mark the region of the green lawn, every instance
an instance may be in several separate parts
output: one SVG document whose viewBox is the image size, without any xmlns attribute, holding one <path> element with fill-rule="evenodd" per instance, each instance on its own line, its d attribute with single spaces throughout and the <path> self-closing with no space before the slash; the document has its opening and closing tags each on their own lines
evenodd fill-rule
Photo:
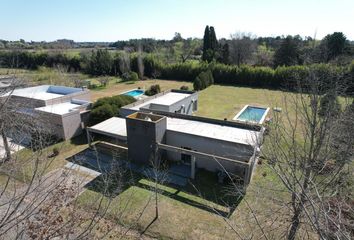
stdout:
<svg viewBox="0 0 354 240">
<path fill-rule="evenodd" d="M 168 186 L 160 187 L 161 193 L 159 197 L 160 215 L 158 220 L 146 231 L 149 235 L 162 238 L 183 239 L 234 239 L 238 237 L 220 216 L 214 212 L 214 209 L 225 211 L 225 206 L 218 204 L 223 194 L 222 189 L 216 185 L 216 176 L 200 176 L 203 182 L 197 185 L 203 197 L 197 195 L 191 190 L 192 185 L 183 190 Z M 196 115 L 222 119 L 226 118 L 231 119 L 247 104 L 269 107 L 282 107 L 281 102 L 285 92 L 260 89 L 215 85 L 199 92 L 198 111 Z M 229 220 L 229 224 L 236 228 L 242 236 L 247 237 L 251 231 L 255 238 L 260 237 L 261 231 L 255 227 L 255 220 L 250 213 L 253 211 L 258 214 L 258 219 L 263 225 L 267 225 L 267 216 L 262 214 L 264 209 L 278 211 L 269 199 L 283 199 L 287 197 L 277 179 L 266 165 L 259 165 L 257 169 L 252 182 L 248 188 L 247 194 L 233 213 Z M 140 179 L 136 184 L 132 184 L 117 196 L 110 198 L 104 198 L 105 204 L 109 204 L 107 218 L 111 220 L 127 226 L 133 225 L 135 229 L 142 230 L 150 223 L 154 216 L 154 210 L 153 191 L 149 190 L 148 186 L 154 184 L 146 179 Z M 92 190 L 87 190 L 78 200 L 81 206 L 86 209 L 92 208 L 93 200 L 100 198 L 100 194 Z M 162 88 L 172 88 L 183 84 L 179 82 L 159 80 L 155 82 L 164 84 Z M 277 231 L 284 230 L 285 225 L 280 221 L 267 230 L 276 236 Z M 264 189 L 277 188 L 281 190 L 274 196 L 264 195 Z M 126 89 L 125 85 L 115 84 L 114 89 Z M 102 94 L 110 94 L 109 89 L 98 92 Z M 136 84 L 146 84 L 147 82 L 138 83 Z M 146 210 L 142 211 L 146 205 Z"/>
<path fill-rule="evenodd" d="M 282 106 L 282 98 L 286 93 L 279 91 L 263 89 L 258 89 L 242 87 L 238 87 L 217 85 L 213 85 L 202 91 L 199 94 L 198 110 L 196 115 L 200 116 L 204 116 L 213 118 L 222 119 L 226 118 L 230 120 L 247 104 L 256 106 L 269 107 Z"/>
<path fill-rule="evenodd" d="M 258 220 L 264 225 L 268 226 L 267 231 L 273 233 L 275 239 L 279 237 L 275 229 L 284 230 L 281 220 L 273 225 L 267 222 L 267 215 L 262 215 L 267 208 L 272 214 L 276 212 L 274 201 L 287 197 L 279 185 L 280 191 L 273 196 L 267 196 L 265 189 L 275 188 L 279 184 L 276 178 L 266 165 L 259 165 L 252 181 L 244 198 L 227 221 L 214 212 L 210 211 L 212 206 L 221 211 L 225 211 L 225 206 L 219 203 L 223 194 L 221 187 L 216 184 L 216 177 L 211 175 L 203 175 L 199 183 L 195 183 L 202 192 L 203 197 L 197 195 L 193 190 L 194 185 L 190 185 L 185 189 L 179 189 L 169 186 L 160 186 L 159 203 L 159 218 L 146 232 L 150 235 L 165 239 L 234 239 L 239 237 L 232 230 L 230 225 L 244 237 L 249 237 L 252 232 L 254 240 L 260 238 L 261 232 L 255 226 L 255 220 L 252 216 L 252 211 L 258 214 Z M 199 92 L 198 111 L 195 115 L 223 119 L 232 119 L 239 110 L 247 104 L 270 107 L 282 107 L 281 102 L 282 96 L 289 94 L 280 91 L 215 85 Z M 142 230 L 149 224 L 154 217 L 155 211 L 153 199 L 153 192 L 149 189 L 153 183 L 146 179 L 142 178 L 127 186 L 119 195 L 112 197 L 104 197 L 103 203 L 109 205 L 107 219 Z M 177 89 L 186 84 L 192 90 L 192 83 L 179 81 L 154 80 L 140 81 L 133 83 L 124 83 L 111 80 L 106 88 L 91 91 L 92 99 L 95 100 L 101 97 L 116 95 L 124 91 L 139 87 L 145 89 L 154 84 L 160 84 L 162 90 Z M 55 145 L 61 149 L 60 154 L 49 165 L 43 161 L 43 167 L 46 172 L 62 166 L 66 163 L 66 158 L 86 148 L 83 137 L 80 141 L 66 141 Z M 37 71 L 25 71 L 21 73 L 27 76 L 32 76 L 32 81 L 39 84 L 44 83 L 58 83 L 66 85 L 67 80 L 66 75 L 61 83 L 61 75 L 45 69 L 41 69 Z M 82 208 L 89 211 L 99 203 L 94 201 L 100 198 L 101 194 L 91 189 L 85 191 L 77 200 Z M 22 160 L 20 165 L 22 170 L 17 177 L 25 181 L 31 175 L 32 163 Z M 33 153 L 29 150 L 24 150 L 18 153 L 19 159 L 24 159 Z M 49 154 L 54 146 L 45 149 L 44 154 Z M 0 69 L 0 74 L 7 71 Z M 85 79 L 85 74 L 78 77 Z"/>
</svg>

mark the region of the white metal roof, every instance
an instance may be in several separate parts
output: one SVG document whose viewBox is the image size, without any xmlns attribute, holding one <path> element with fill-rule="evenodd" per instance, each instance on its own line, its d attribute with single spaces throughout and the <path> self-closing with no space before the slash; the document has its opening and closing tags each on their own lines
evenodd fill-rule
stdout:
<svg viewBox="0 0 354 240">
<path fill-rule="evenodd" d="M 116 117 L 112 117 L 112 118 L 106 120 L 89 128 L 88 129 L 92 132 L 100 133 L 101 134 L 116 137 L 121 137 L 125 138 L 127 137 L 126 124 L 126 120 L 123 118 Z"/>
<path fill-rule="evenodd" d="M 260 132 L 246 129 L 229 126 L 224 126 L 222 125 L 190 120 L 175 118 L 167 117 L 167 129 L 173 131 L 205 137 L 227 141 L 232 142 L 255 146 L 259 140 L 260 136 Z"/>
<path fill-rule="evenodd" d="M 41 111 L 57 114 L 62 115 L 73 111 L 77 109 L 74 109 L 81 106 L 81 104 L 77 104 L 69 102 L 64 102 L 66 103 L 63 103 L 51 105 L 46 106 L 42 107 L 36 108 L 36 110 Z"/>
<path fill-rule="evenodd" d="M 159 97 L 157 97 L 135 106 L 130 109 L 137 110 L 141 109 L 140 108 L 149 104 L 154 104 L 165 105 L 169 106 L 191 95 L 187 93 L 169 92 Z"/>
<path fill-rule="evenodd" d="M 194 135 L 227 141 L 231 142 L 244 144 L 253 146 L 257 145 L 257 141 L 260 136 L 260 132 L 234 127 L 228 126 L 224 126 L 217 124 L 207 123 L 203 122 L 176 118 L 167 117 L 167 130 L 169 130 Z M 113 117 L 90 128 L 99 133 L 112 136 L 127 136 L 126 127 L 126 122 L 124 118 Z"/>
</svg>

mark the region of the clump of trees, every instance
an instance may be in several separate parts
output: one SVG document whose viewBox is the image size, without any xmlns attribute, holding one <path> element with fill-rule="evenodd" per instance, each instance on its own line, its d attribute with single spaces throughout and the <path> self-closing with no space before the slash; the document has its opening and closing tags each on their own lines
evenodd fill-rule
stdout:
<svg viewBox="0 0 354 240">
<path fill-rule="evenodd" d="M 203 51 L 202 60 L 209 62 L 213 61 L 216 57 L 217 49 L 218 48 L 218 44 L 216 36 L 214 27 L 210 26 L 209 28 L 208 24 L 205 29 L 203 40 Z"/>
<path fill-rule="evenodd" d="M 121 107 L 127 105 L 136 101 L 134 97 L 123 95 L 119 95 L 117 96 L 100 98 L 93 104 L 89 119 L 91 125 L 97 124 L 98 123 L 115 116 L 119 116 L 119 111 Z"/>
<path fill-rule="evenodd" d="M 151 85 L 149 89 L 146 90 L 144 94 L 148 96 L 152 96 L 157 94 L 161 92 L 161 89 L 159 84 L 155 84 L 157 85 Z"/>
<path fill-rule="evenodd" d="M 207 70 L 207 71 L 202 72 L 198 75 L 194 81 L 193 86 L 196 91 L 202 90 L 208 87 L 214 83 L 214 79 L 211 70 Z"/>
<path fill-rule="evenodd" d="M 129 72 L 123 73 L 121 76 L 122 80 L 125 81 L 136 81 L 140 78 L 138 78 L 138 74 L 136 72 L 130 71 Z"/>
</svg>

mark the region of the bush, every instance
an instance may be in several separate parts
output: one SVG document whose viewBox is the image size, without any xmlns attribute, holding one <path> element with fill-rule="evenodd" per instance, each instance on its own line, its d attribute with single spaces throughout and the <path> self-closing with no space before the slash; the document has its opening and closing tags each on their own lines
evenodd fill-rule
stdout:
<svg viewBox="0 0 354 240">
<path fill-rule="evenodd" d="M 184 85 L 180 87 L 180 90 L 188 91 L 189 89 L 189 87 Z"/>
<path fill-rule="evenodd" d="M 122 75 L 121 77 L 123 81 L 137 81 L 138 79 L 138 74 L 136 72 L 130 71 L 131 72 L 127 72 L 123 74 Z"/>
<path fill-rule="evenodd" d="M 54 156 L 58 156 L 59 154 L 60 153 L 58 148 L 56 147 L 54 147 L 52 151 Z"/>
<path fill-rule="evenodd" d="M 117 96 L 100 98 L 93 104 L 92 109 L 90 113 L 90 124 L 93 125 L 103 121 L 112 117 L 120 115 L 119 114 L 119 110 L 121 107 L 129 104 L 136 101 L 134 97 L 123 95 L 119 95 Z"/>
<path fill-rule="evenodd" d="M 196 78 L 193 85 L 194 89 L 195 90 L 197 91 L 202 90 L 208 87 L 214 83 L 214 79 L 211 70 L 207 70 L 207 71 L 200 73 Z"/>
<path fill-rule="evenodd" d="M 151 85 L 149 89 L 145 91 L 145 95 L 150 96 L 156 95 L 157 94 L 161 92 L 160 85 L 156 84 L 157 85 Z"/>
</svg>

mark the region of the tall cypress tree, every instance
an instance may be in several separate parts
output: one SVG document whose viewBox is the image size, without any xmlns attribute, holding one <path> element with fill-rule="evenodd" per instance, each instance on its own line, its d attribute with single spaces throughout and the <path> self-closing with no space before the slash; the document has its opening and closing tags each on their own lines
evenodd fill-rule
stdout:
<svg viewBox="0 0 354 240">
<path fill-rule="evenodd" d="M 205 28 L 205 30 L 203 40 L 203 51 L 202 60 L 205 61 L 207 60 L 207 50 L 210 49 L 210 30 L 208 24 Z"/>
<path fill-rule="evenodd" d="M 214 52 L 217 48 L 217 40 L 215 32 L 214 27 L 210 26 L 210 35 L 209 40 L 210 38 L 209 42 L 210 40 L 210 50 L 211 48 Z"/>
</svg>

